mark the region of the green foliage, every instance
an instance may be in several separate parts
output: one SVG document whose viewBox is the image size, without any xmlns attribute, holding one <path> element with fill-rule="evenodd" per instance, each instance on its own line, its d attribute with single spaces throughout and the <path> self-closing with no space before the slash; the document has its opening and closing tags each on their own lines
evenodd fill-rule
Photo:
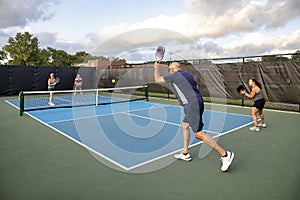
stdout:
<svg viewBox="0 0 300 200">
<path fill-rule="evenodd" d="M 300 61 L 300 50 L 297 50 L 295 54 L 293 55 L 292 56 L 291 60 Z"/>
<path fill-rule="evenodd" d="M 70 66 L 72 61 L 71 60 L 71 56 L 66 52 L 62 50 L 57 50 L 53 48 L 49 47 L 47 49 L 50 55 L 49 60 L 51 66 Z"/>
<path fill-rule="evenodd" d="M 73 63 L 79 63 L 86 62 L 90 59 L 95 59 L 102 58 L 99 56 L 91 56 L 90 54 L 83 51 L 78 52 L 74 55 L 69 54 L 63 50 L 58 50 L 51 47 L 47 47 L 46 49 L 39 49 L 39 43 L 37 38 L 32 36 L 28 31 L 24 33 L 17 33 L 15 37 L 10 37 L 6 45 L 0 51 L 0 59 L 2 64 L 16 65 L 33 66 L 37 65 L 42 66 L 69 66 Z"/>
<path fill-rule="evenodd" d="M 42 66 L 71 66 L 72 63 L 86 63 L 90 60 L 100 59 L 101 60 L 109 60 L 111 59 L 103 56 L 94 56 L 89 54 L 84 51 L 76 52 L 75 55 L 71 55 L 63 50 L 58 50 L 51 47 L 47 47 L 46 49 L 39 49 L 39 42 L 37 38 L 32 36 L 28 31 L 23 33 L 17 33 L 15 37 L 9 37 L 7 44 L 0 51 L 0 59 L 1 63 L 12 65 L 16 65 L 33 66 L 37 65 Z M 297 50 L 295 54 L 290 59 L 287 57 L 274 55 L 266 56 L 262 56 L 262 61 L 284 61 L 291 60 L 300 61 L 300 50 Z M 116 58 L 110 58 L 114 61 L 127 61 L 116 56 Z M 200 62 L 209 64 L 210 60 L 204 60 Z M 255 62 L 255 60 L 248 59 L 247 62 Z"/>
<path fill-rule="evenodd" d="M 0 50 L 0 61 L 3 61 L 7 59 L 6 54 L 3 50 Z"/>
<path fill-rule="evenodd" d="M 43 66 L 51 66 L 50 59 L 50 53 L 47 49 L 44 49 L 40 50 L 39 54 L 39 58 L 37 63 L 36 64 L 36 65 Z"/>
<path fill-rule="evenodd" d="M 76 54 L 71 56 L 71 59 L 72 63 L 80 63 L 87 62 L 87 58 L 91 55 L 89 54 L 84 51 L 79 51 L 81 52 L 76 52 Z"/>
<path fill-rule="evenodd" d="M 38 59 L 39 51 L 38 45 L 39 45 L 38 39 L 27 32 L 23 34 L 18 32 L 15 38 L 10 37 L 8 40 L 8 43 L 4 46 L 3 50 L 6 58 L 12 58 L 10 59 L 9 60 L 9 64 L 14 65 L 26 65 L 24 66 L 34 65 Z"/>
<path fill-rule="evenodd" d="M 37 38 L 32 36 L 28 31 L 24 33 L 17 33 L 15 37 L 10 37 L 7 43 L 0 52 L 0 57 L 1 63 L 12 65 L 37 66 L 35 65 L 42 66 L 71 66 L 72 63 L 86 63 L 90 60 L 100 59 L 101 60 L 109 60 L 109 58 L 102 56 L 93 56 L 88 53 L 84 51 L 76 52 L 75 55 L 71 55 L 63 50 L 58 50 L 51 47 L 47 47 L 46 49 L 39 49 L 39 43 Z M 117 58 L 113 60 L 126 60 Z"/>
<path fill-rule="evenodd" d="M 262 61 L 270 62 L 271 61 L 287 61 L 290 59 L 287 57 L 274 55 L 270 55 L 268 56 L 262 56 Z"/>
</svg>

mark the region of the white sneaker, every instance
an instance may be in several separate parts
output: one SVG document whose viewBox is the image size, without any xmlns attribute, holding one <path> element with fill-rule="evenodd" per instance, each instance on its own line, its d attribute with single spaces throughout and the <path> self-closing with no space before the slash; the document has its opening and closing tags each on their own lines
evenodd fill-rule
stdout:
<svg viewBox="0 0 300 200">
<path fill-rule="evenodd" d="M 249 128 L 251 131 L 255 131 L 259 132 L 260 130 L 261 129 L 257 126 L 254 126 Z"/>
<path fill-rule="evenodd" d="M 178 153 L 180 154 L 175 154 L 174 157 L 176 159 L 180 159 L 186 161 L 191 161 L 192 159 L 189 153 L 185 155 L 182 153 Z"/>
<path fill-rule="evenodd" d="M 49 103 L 50 106 L 55 106 L 55 104 L 53 103 Z"/>
<path fill-rule="evenodd" d="M 222 172 L 226 172 L 229 168 L 230 167 L 232 162 L 234 158 L 234 153 L 232 152 L 227 151 L 227 156 L 225 157 L 221 157 L 222 165 L 221 170 Z"/>
<path fill-rule="evenodd" d="M 264 123 L 259 123 L 258 126 L 264 128 L 266 128 L 268 126 Z"/>
</svg>

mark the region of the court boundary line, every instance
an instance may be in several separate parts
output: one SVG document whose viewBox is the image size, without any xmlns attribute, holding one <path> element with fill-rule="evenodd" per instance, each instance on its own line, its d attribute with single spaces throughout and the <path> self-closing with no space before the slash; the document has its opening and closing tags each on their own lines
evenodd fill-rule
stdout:
<svg viewBox="0 0 300 200">
<path fill-rule="evenodd" d="M 204 104 L 209 104 L 222 106 L 226 107 L 243 108 L 247 109 L 251 109 L 252 107 L 238 105 L 228 104 L 215 103 L 209 102 L 204 102 Z M 275 109 L 265 108 L 263 109 L 271 112 L 276 112 L 292 114 L 300 114 L 300 112 L 293 111 L 277 110 Z M 150 97 L 150 99 L 154 99 L 170 101 L 177 102 L 179 101 L 175 99 L 167 99 L 155 97 Z M 176 106 L 180 106 L 178 105 L 173 105 Z M 204 109 L 207 110 L 211 110 L 209 109 Z"/>
<path fill-rule="evenodd" d="M 83 117 L 74 118 L 65 120 L 61 120 L 46 122 L 49 123 L 57 123 L 70 121 L 77 120 L 86 119 L 94 117 L 108 116 L 110 115 L 126 113 L 142 110 L 151 110 L 148 108 L 141 108 L 143 109 L 132 110 L 128 112 L 122 111 L 123 112 L 118 112 L 100 115 L 95 115 L 91 116 Z M 251 115 L 239 114 L 228 112 L 218 111 L 207 109 L 204 110 L 206 111 L 220 113 L 226 113 L 239 116 L 249 116 Z M 154 104 L 163 105 L 161 106 L 152 107 L 151 109 L 154 108 L 172 107 L 171 106 L 182 108 L 182 106 L 175 105 L 171 105 L 156 103 L 149 103 Z M 72 107 L 69 109 L 73 109 Z M 17 107 L 16 107 L 16 108 L 20 109 Z M 28 112 L 23 112 L 26 113 Z M 144 103 L 146 103 L 145 101 Z"/>
<path fill-rule="evenodd" d="M 99 156 L 104 159 L 118 167 L 126 171 L 129 171 L 145 165 L 158 160 L 164 158 L 182 150 L 184 148 L 180 148 L 176 150 L 166 154 L 157 157 L 138 164 L 130 167 L 127 167 L 110 158 L 99 152 L 90 147 L 75 139 L 63 132 L 59 130 L 47 123 L 39 119 L 27 112 L 25 112 L 27 115 L 55 131 L 69 139 L 74 142 L 80 146 L 85 148 L 86 150 L 90 151 L 98 156 Z M 216 135 L 211 138 L 216 138 L 224 135 L 244 127 L 249 125 L 253 123 L 254 122 L 250 122 L 246 124 L 245 124 L 234 129 L 232 129 L 223 133 L 216 133 L 212 131 L 204 130 L 203 131 L 207 133 L 212 133 Z M 189 148 L 191 148 L 203 143 L 203 141 L 198 140 L 200 141 L 190 145 L 189 144 Z M 158 106 L 153 108 L 166 107 L 173 106 L 178 107 L 182 107 L 180 106 L 172 105 L 169 105 L 165 106 Z M 18 107 L 6 100 L 7 103 L 18 109 L 20 109 Z M 251 116 L 240 114 L 228 113 L 230 114 L 250 117 Z M 175 125 L 180 126 L 180 124 L 179 124 L 174 123 L 170 125 Z M 127 114 L 129 113 L 123 112 L 119 112 L 122 114 Z M 220 112 L 222 111 L 212 111 L 215 112 Z M 164 105 L 166 104 L 161 104 L 157 103 L 160 105 Z M 206 110 L 211 112 L 213 112 L 210 110 Z M 157 104 L 155 103 L 150 103 L 153 104 Z M 111 114 L 106 114 L 109 115 L 113 115 Z M 103 164 L 107 166 L 106 164 L 102 163 Z M 148 109 L 150 108 L 145 108 Z"/>
<path fill-rule="evenodd" d="M 124 111 L 120 112 L 118 112 L 105 114 L 101 115 L 102 114 L 98 115 L 95 115 L 91 116 L 83 117 L 74 118 L 65 120 L 61 120 L 46 122 L 49 123 L 57 123 L 71 121 L 85 119 L 96 117 L 108 116 L 111 115 L 117 114 L 128 113 Z M 128 111 L 130 112 L 135 111 L 146 110 L 150 108 L 141 108 L 143 109 L 139 109 Z M 154 108 L 169 107 L 173 105 L 165 105 L 167 106 L 162 106 L 152 107 Z"/>
<path fill-rule="evenodd" d="M 223 104 L 208 102 L 204 102 L 204 104 L 210 104 L 222 106 L 226 107 L 230 107 L 246 109 L 251 109 L 251 107 L 243 106 L 228 104 Z M 279 110 L 267 108 L 264 108 L 264 110 L 272 112 L 277 112 L 281 113 L 294 114 L 299 115 L 300 113 L 300 112 L 290 111 Z M 150 99 L 154 99 L 163 100 L 179 102 L 175 99 L 167 99 L 155 97 L 150 97 Z M 19 107 L 16 106 L 10 103 L 8 99 L 3 100 L 17 109 L 19 110 Z M 163 103 L 149 102 L 152 103 L 161 104 Z M 178 105 L 170 105 L 173 106 L 180 106 Z M 9 99 L 12 100 L 17 100 L 15 99 Z M 211 110 L 209 109 L 204 109 L 207 110 Z M 23 113 L 27 113 L 26 111 Z M 236 113 L 232 113 L 230 114 L 234 114 Z"/>
<path fill-rule="evenodd" d="M 43 124 L 61 134 L 69 139 L 74 142 L 78 144 L 78 145 L 83 147 L 87 149 L 86 150 L 90 151 L 99 156 L 105 159 L 115 165 L 123 169 L 127 170 L 125 166 L 122 165 L 116 161 L 104 155 L 90 147 L 79 141 L 73 138 L 67 134 L 63 132 L 48 124 L 47 123 L 40 120 L 29 113 L 27 113 L 29 116 Z"/>
<path fill-rule="evenodd" d="M 206 102 L 206 104 L 210 104 L 223 106 L 227 107 L 226 106 L 230 107 L 239 108 L 247 109 L 251 110 L 252 107 L 245 106 L 241 106 L 229 104 L 224 104 L 226 105 L 216 103 Z M 263 110 L 269 111 L 272 112 L 286 113 L 289 114 L 300 114 L 300 112 L 292 111 L 276 110 L 277 109 L 264 108 Z"/>
<path fill-rule="evenodd" d="M 181 148 L 164 155 L 163 155 L 152 159 L 134 166 L 130 167 L 129 170 L 132 170 L 150 163 L 164 158 L 172 155 L 178 152 L 183 150 L 183 148 Z M 211 138 L 216 138 L 227 134 L 234 131 L 238 130 L 251 124 L 253 124 L 253 122 L 249 122 L 249 123 L 243 125 L 236 128 L 230 130 L 223 133 L 221 133 L 215 134 L 214 132 L 206 130 L 202 130 L 206 133 L 212 133 L 216 135 Z M 203 141 L 199 140 L 199 142 L 197 142 L 188 146 L 190 148 L 194 147 L 203 143 Z M 196 133 L 191 132 L 194 134 Z"/>
<path fill-rule="evenodd" d="M 139 167 L 141 167 L 152 162 L 162 159 L 173 154 L 182 150 L 182 148 L 177 149 L 168 153 L 140 163 L 136 165 L 132 165 L 131 167 L 127 167 L 112 159 L 95 150 L 92 148 L 73 138 L 61 131 L 44 122 L 41 121 L 44 125 L 44 123 L 49 127 L 65 136 L 73 141 L 74 141 L 79 145 L 94 153 L 99 156 L 124 170 L 127 171 L 133 170 Z M 213 131 L 203 130 L 206 133 L 211 133 L 215 135 L 216 136 L 212 136 L 212 138 L 216 138 L 224 135 L 244 127 L 248 125 L 254 123 L 252 122 L 245 124 L 234 129 L 232 129 L 223 133 L 218 133 Z M 167 123 L 171 125 L 178 126 L 180 127 L 182 125 L 170 122 L 166 122 L 161 120 L 148 118 L 143 116 L 136 115 L 124 112 L 121 112 L 117 114 L 119 114 L 132 115 L 137 117 L 144 118 L 156 121 L 163 123 Z M 203 141 L 198 140 L 200 141 L 190 145 L 189 146 L 190 148 L 194 147 L 203 143 Z M 35 119 L 37 118 L 35 117 L 30 114 L 28 115 L 32 117 Z M 194 134 L 192 130 L 192 132 L 193 136 Z M 37 119 L 37 121 L 40 121 L 40 120 Z M 244 115 L 242 116 L 246 116 L 248 115 Z M 211 112 L 210 110 L 207 111 Z M 101 117 L 101 116 L 102 115 L 98 116 Z M 156 108 L 158 107 L 153 107 Z M 114 114 L 109 114 L 112 115 Z M 192 137 L 195 138 L 194 136 Z"/>
<path fill-rule="evenodd" d="M 151 118 L 150 118 L 143 116 L 132 114 L 124 112 L 125 113 L 119 113 L 122 114 L 129 115 L 145 119 L 147 119 L 158 122 L 167 124 L 181 127 L 181 124 L 170 122 L 157 119 Z M 213 132 L 215 131 L 202 130 L 208 132 L 215 134 L 219 134 L 221 133 Z"/>
<path fill-rule="evenodd" d="M 129 115 L 145 119 L 153 120 L 154 121 L 168 124 L 177 126 L 181 126 L 181 124 L 165 121 L 153 118 L 151 118 L 139 115 L 133 114 L 131 112 L 139 111 L 144 110 L 149 110 L 157 108 L 170 107 L 171 107 L 174 105 L 167 105 L 165 106 L 161 106 L 146 108 L 131 110 L 127 112 L 124 111 L 122 112 L 111 113 L 107 114 L 90 116 L 86 117 L 82 117 L 65 120 L 61 120 L 46 122 L 47 123 L 51 124 L 56 123 L 67 122 L 71 121 L 87 119 L 96 117 L 96 118 L 104 116 L 108 116 L 118 114 L 122 114 Z M 252 117 L 248 115 L 247 115 L 231 113 L 229 112 L 215 111 L 209 110 L 205 110 L 206 112 L 225 113 L 225 114 L 227 113 L 233 115 L 247 117 Z M 212 131 L 204 130 L 205 131 L 215 134 L 223 134 L 221 133 Z M 181 109 L 181 106 L 174 106 L 175 107 L 180 107 Z"/>
<path fill-rule="evenodd" d="M 51 129 L 57 132 L 63 136 L 64 136 L 74 142 L 80 146 L 85 148 L 86 150 L 90 151 L 99 156 L 105 159 L 115 165 L 125 170 L 127 170 L 127 167 L 124 166 L 114 160 L 111 159 L 97 151 L 91 148 L 79 141 L 75 139 L 61 131 L 43 121 L 39 119 L 27 112 L 25 112 L 27 115 L 37 121 Z M 20 109 L 19 108 L 7 101 L 10 105 L 18 109 Z"/>
</svg>

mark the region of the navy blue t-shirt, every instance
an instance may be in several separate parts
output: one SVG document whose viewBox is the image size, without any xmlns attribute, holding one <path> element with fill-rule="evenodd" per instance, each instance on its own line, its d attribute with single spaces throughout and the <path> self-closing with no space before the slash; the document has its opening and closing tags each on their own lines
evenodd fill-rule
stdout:
<svg viewBox="0 0 300 200">
<path fill-rule="evenodd" d="M 199 99 L 197 100 L 203 102 L 202 94 L 201 94 L 199 90 L 198 91 L 197 83 L 194 79 L 193 75 L 187 72 L 180 70 L 174 73 L 170 74 L 169 74 L 163 77 L 165 81 L 165 82 L 173 84 L 172 85 L 174 94 L 175 94 L 180 104 L 187 104 L 193 99 Z"/>
</svg>

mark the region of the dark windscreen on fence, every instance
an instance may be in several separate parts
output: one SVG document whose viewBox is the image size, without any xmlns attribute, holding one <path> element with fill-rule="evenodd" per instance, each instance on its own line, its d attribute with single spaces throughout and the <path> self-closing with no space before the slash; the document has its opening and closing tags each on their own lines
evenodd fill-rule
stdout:
<svg viewBox="0 0 300 200">
<path fill-rule="evenodd" d="M 241 95 L 236 92 L 236 87 L 242 83 L 249 92 L 248 80 L 253 77 L 262 83 L 263 95 L 268 102 L 274 102 L 292 104 L 300 104 L 300 61 L 294 61 L 255 62 L 214 64 L 209 62 L 200 62 L 196 63 L 185 61 L 181 63 L 181 68 L 193 74 L 200 90 L 205 97 L 214 97 L 230 99 L 241 99 Z M 47 80 L 50 72 L 54 72 L 61 80 L 57 89 L 62 90 L 72 89 L 74 86 L 74 80 L 77 73 L 80 73 L 83 80 L 83 89 L 101 88 L 124 87 L 145 85 L 149 85 L 149 92 L 162 93 L 170 93 L 169 84 L 155 84 L 153 73 L 153 63 L 139 64 L 132 67 L 114 68 L 114 69 L 95 67 L 43 67 L 5 66 L 0 66 L 0 77 L 1 83 L 0 92 L 0 96 L 16 95 L 21 91 L 26 91 L 47 90 Z M 167 67 L 168 61 L 159 68 L 161 75 L 166 75 L 168 71 Z"/>
</svg>

